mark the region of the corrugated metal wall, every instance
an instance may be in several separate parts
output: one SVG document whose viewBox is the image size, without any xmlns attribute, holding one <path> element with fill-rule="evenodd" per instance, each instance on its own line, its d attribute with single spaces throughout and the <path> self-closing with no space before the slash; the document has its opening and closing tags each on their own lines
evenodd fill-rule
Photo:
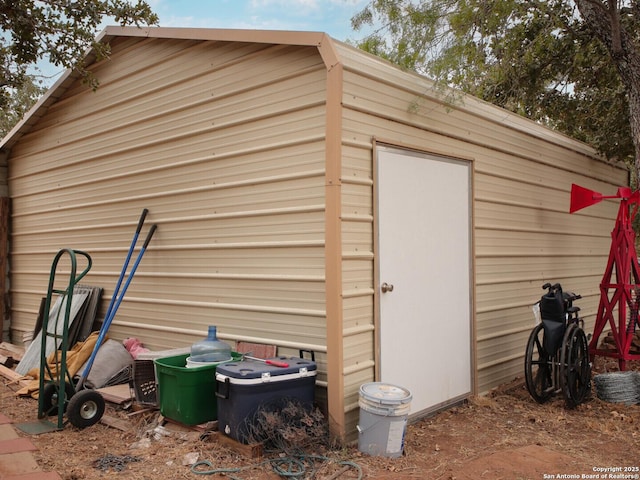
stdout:
<svg viewBox="0 0 640 480">
<path fill-rule="evenodd" d="M 111 59 L 93 68 L 101 86 L 95 93 L 80 83 L 69 89 L 12 151 L 9 168 L 13 213 L 12 260 L 13 338 L 33 328 L 41 296 L 45 296 L 51 262 L 58 249 L 68 247 L 89 251 L 95 264 L 83 283 L 104 286 L 106 309 L 142 209 L 149 208 L 146 226 L 157 223 L 158 228 L 109 332 L 118 338 L 136 336 L 152 349 L 183 347 L 206 335 L 207 324 L 216 324 L 221 337 L 278 344 L 286 354 L 298 353 L 300 347 L 316 350 L 321 364 L 326 347 L 324 271 L 324 157 L 326 69 L 316 49 L 262 44 L 126 38 L 113 41 Z"/>
<path fill-rule="evenodd" d="M 363 236 L 373 237 L 372 206 L 363 199 L 372 197 L 372 138 L 474 161 L 474 221 L 477 389 L 480 393 L 523 374 L 523 359 L 527 338 L 534 324 L 531 307 L 542 293 L 541 286 L 545 281 L 560 281 L 568 289 L 581 293 L 585 298 L 579 302 L 587 321 L 586 331 L 592 328 L 598 302 L 598 289 L 609 251 L 610 234 L 618 207 L 617 202 L 606 202 L 574 215 L 568 215 L 571 182 L 599 191 L 615 193 L 617 187 L 627 183 L 627 169 L 601 162 L 587 147 L 518 117 L 473 99 L 460 99 L 454 104 L 443 103 L 430 83 L 419 77 L 391 67 L 379 59 L 340 45 L 339 51 L 344 63 L 343 138 L 345 149 L 343 158 L 345 191 L 352 189 L 354 202 L 359 208 L 359 224 L 344 222 L 344 230 L 361 232 Z M 355 425 L 359 384 L 373 380 L 372 351 L 364 347 L 372 338 L 373 318 L 360 313 L 374 311 L 374 293 L 363 286 L 372 280 L 362 275 L 358 290 L 358 309 L 345 312 L 345 325 L 352 325 L 356 334 L 345 337 L 345 351 L 351 352 L 345 383 L 347 399 L 348 425 Z M 353 271 L 371 271 L 373 264 L 365 252 L 358 252 L 360 269 L 347 261 Z M 344 210 L 349 214 L 353 207 L 345 202 Z"/>
</svg>

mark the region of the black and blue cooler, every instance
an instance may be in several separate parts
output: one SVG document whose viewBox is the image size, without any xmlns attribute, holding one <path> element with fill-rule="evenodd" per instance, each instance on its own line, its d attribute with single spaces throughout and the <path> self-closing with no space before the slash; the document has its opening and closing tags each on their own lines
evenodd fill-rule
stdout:
<svg viewBox="0 0 640 480">
<path fill-rule="evenodd" d="M 277 412 L 289 405 L 294 404 L 310 410 L 313 408 L 317 367 L 314 361 L 296 357 L 277 357 L 268 360 L 287 363 L 286 367 L 272 365 L 257 361 L 247 360 L 220 365 L 215 369 L 218 423 L 220 432 L 242 443 L 250 443 L 254 419 L 261 412 Z"/>
</svg>

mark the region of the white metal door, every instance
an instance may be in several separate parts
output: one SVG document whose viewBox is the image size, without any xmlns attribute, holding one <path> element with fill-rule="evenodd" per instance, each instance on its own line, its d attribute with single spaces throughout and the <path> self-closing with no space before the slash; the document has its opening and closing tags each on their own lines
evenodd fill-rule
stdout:
<svg viewBox="0 0 640 480">
<path fill-rule="evenodd" d="M 377 151 L 378 257 L 379 328 L 380 380 L 407 388 L 412 392 L 411 412 L 414 414 L 444 406 L 468 395 L 472 389 L 471 330 L 471 227 L 471 164 L 467 162 L 412 151 L 378 146 Z"/>
</svg>

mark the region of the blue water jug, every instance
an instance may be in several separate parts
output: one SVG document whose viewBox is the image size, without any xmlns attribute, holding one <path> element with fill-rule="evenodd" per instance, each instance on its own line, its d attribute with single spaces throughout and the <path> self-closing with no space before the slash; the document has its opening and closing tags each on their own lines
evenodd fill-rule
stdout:
<svg viewBox="0 0 640 480">
<path fill-rule="evenodd" d="M 217 339 L 217 326 L 208 326 L 208 337 L 191 345 L 191 355 L 190 360 L 194 362 L 219 362 L 229 360 L 231 357 L 231 347 L 226 343 Z"/>
</svg>

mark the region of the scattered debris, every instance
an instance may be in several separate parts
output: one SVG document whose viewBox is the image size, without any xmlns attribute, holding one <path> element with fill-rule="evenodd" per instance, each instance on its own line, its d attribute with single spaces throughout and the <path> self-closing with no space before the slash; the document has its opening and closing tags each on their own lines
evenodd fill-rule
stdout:
<svg viewBox="0 0 640 480">
<path fill-rule="evenodd" d="M 148 437 L 144 437 L 130 445 L 129 448 L 131 450 L 147 449 L 151 447 L 151 439 Z"/>
<path fill-rule="evenodd" d="M 142 461 L 139 457 L 127 455 L 119 456 L 111 454 L 107 454 L 102 457 L 94 461 L 93 467 L 97 469 L 106 472 L 112 470 L 117 472 L 121 472 L 126 468 L 129 463 Z"/>
<path fill-rule="evenodd" d="M 31 377 L 25 377 L 22 375 L 15 372 L 15 370 L 6 367 L 0 364 L 0 375 L 5 378 L 9 380 L 11 384 L 16 384 L 19 388 L 23 388 L 31 383 Z"/>
<path fill-rule="evenodd" d="M 159 425 L 153 429 L 153 438 L 157 440 L 161 440 L 164 436 L 165 437 L 171 436 L 171 432 L 161 425 Z"/>
<path fill-rule="evenodd" d="M 17 363 L 21 360 L 24 354 L 24 348 L 12 344 L 7 342 L 2 342 L 0 345 L 0 356 L 4 356 L 13 358 Z"/>
<path fill-rule="evenodd" d="M 15 359 L 11 356 L 7 356 L 0 354 L 0 364 L 8 368 L 12 368 L 16 363 Z"/>
<path fill-rule="evenodd" d="M 129 431 L 131 427 L 131 423 L 123 419 L 118 418 L 108 415 L 103 415 L 100 420 L 100 422 L 111 427 L 119 430 L 125 432 Z"/>
<path fill-rule="evenodd" d="M 196 452 L 192 452 L 185 454 L 183 458 L 182 463 L 183 466 L 187 466 L 194 465 L 199 459 L 199 454 Z"/>
</svg>

